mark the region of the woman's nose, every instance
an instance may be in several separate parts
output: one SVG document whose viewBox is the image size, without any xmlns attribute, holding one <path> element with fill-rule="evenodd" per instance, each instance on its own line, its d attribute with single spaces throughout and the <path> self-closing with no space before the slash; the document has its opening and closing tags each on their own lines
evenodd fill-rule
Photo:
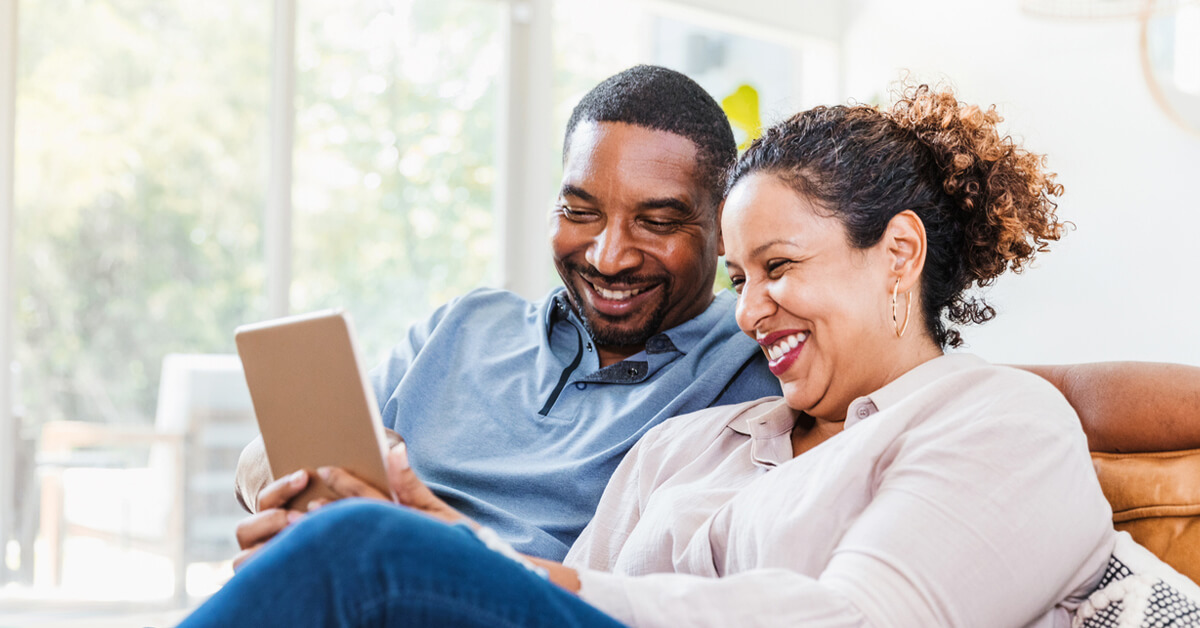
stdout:
<svg viewBox="0 0 1200 628">
<path fill-rule="evenodd" d="M 755 282 L 746 280 L 739 295 L 735 314 L 738 325 L 745 332 L 753 335 L 759 324 L 775 312 L 775 304 L 766 289 Z"/>
</svg>

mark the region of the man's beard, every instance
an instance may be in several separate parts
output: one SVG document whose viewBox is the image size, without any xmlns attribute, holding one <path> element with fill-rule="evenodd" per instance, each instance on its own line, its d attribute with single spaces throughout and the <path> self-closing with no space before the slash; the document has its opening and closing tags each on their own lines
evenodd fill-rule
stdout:
<svg viewBox="0 0 1200 628">
<path fill-rule="evenodd" d="M 617 276 L 607 277 L 590 269 L 572 263 L 563 263 L 564 268 L 568 271 L 568 278 L 564 282 L 572 301 L 586 328 L 595 343 L 602 346 L 635 346 L 644 345 L 647 340 L 661 331 L 661 327 L 667 315 L 670 302 L 671 282 L 658 277 Z M 602 278 L 610 285 L 646 283 L 648 279 L 659 284 L 662 290 L 659 301 L 655 308 L 644 324 L 632 329 L 623 328 L 616 326 L 621 319 L 611 317 L 588 307 L 588 301 L 581 297 L 572 279 L 577 276 L 586 281 L 591 278 Z"/>
</svg>

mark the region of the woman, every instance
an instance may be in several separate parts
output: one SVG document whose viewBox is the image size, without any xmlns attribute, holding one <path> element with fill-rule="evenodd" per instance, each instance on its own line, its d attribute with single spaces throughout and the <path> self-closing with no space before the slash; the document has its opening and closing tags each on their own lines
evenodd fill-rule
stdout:
<svg viewBox="0 0 1200 628">
<path fill-rule="evenodd" d="M 681 416 L 653 430 L 630 452 L 610 482 L 595 517 L 566 558 L 566 566 L 522 559 L 465 521 L 449 526 L 408 510 L 360 500 L 334 504 L 287 530 L 185 623 L 189 625 L 247 624 L 655 626 L 700 625 L 1066 625 L 1068 614 L 1099 582 L 1114 545 L 1109 509 L 1095 477 L 1077 417 L 1055 388 L 1035 376 L 942 350 L 962 342 L 951 325 L 984 322 L 995 312 L 966 291 L 1023 266 L 1063 232 L 1051 198 L 1061 191 L 1040 160 L 996 132 L 997 115 L 920 86 L 886 113 L 867 107 L 817 108 L 771 128 L 747 150 L 731 175 L 722 223 L 730 276 L 739 295 L 737 324 L 762 345 L 785 396 Z M 447 522 L 459 517 L 425 490 L 408 470 L 402 444 L 388 459 L 398 499 Z"/>
</svg>

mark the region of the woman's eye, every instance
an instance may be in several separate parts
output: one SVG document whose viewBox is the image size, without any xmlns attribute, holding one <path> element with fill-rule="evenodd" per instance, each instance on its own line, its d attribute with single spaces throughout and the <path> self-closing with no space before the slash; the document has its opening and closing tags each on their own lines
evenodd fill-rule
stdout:
<svg viewBox="0 0 1200 628">
<path fill-rule="evenodd" d="M 739 294 L 742 292 L 742 288 L 745 282 L 744 278 L 740 277 L 730 277 L 731 285 L 735 293 Z"/>
<path fill-rule="evenodd" d="M 768 276 L 774 279 L 780 277 L 791 263 L 791 260 L 771 260 L 767 265 Z"/>
</svg>

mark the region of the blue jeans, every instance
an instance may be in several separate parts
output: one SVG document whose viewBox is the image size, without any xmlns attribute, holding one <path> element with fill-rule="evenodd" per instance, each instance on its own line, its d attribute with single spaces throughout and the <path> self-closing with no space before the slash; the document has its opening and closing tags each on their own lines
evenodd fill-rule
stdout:
<svg viewBox="0 0 1200 628">
<path fill-rule="evenodd" d="M 443 524 L 418 513 L 386 503 L 346 499 L 315 512 L 283 532 L 240 569 L 232 579 L 180 625 L 185 627 L 208 626 L 369 626 L 592 627 L 619 628 L 621 624 L 575 596 L 485 546 L 466 526 Z"/>
</svg>

